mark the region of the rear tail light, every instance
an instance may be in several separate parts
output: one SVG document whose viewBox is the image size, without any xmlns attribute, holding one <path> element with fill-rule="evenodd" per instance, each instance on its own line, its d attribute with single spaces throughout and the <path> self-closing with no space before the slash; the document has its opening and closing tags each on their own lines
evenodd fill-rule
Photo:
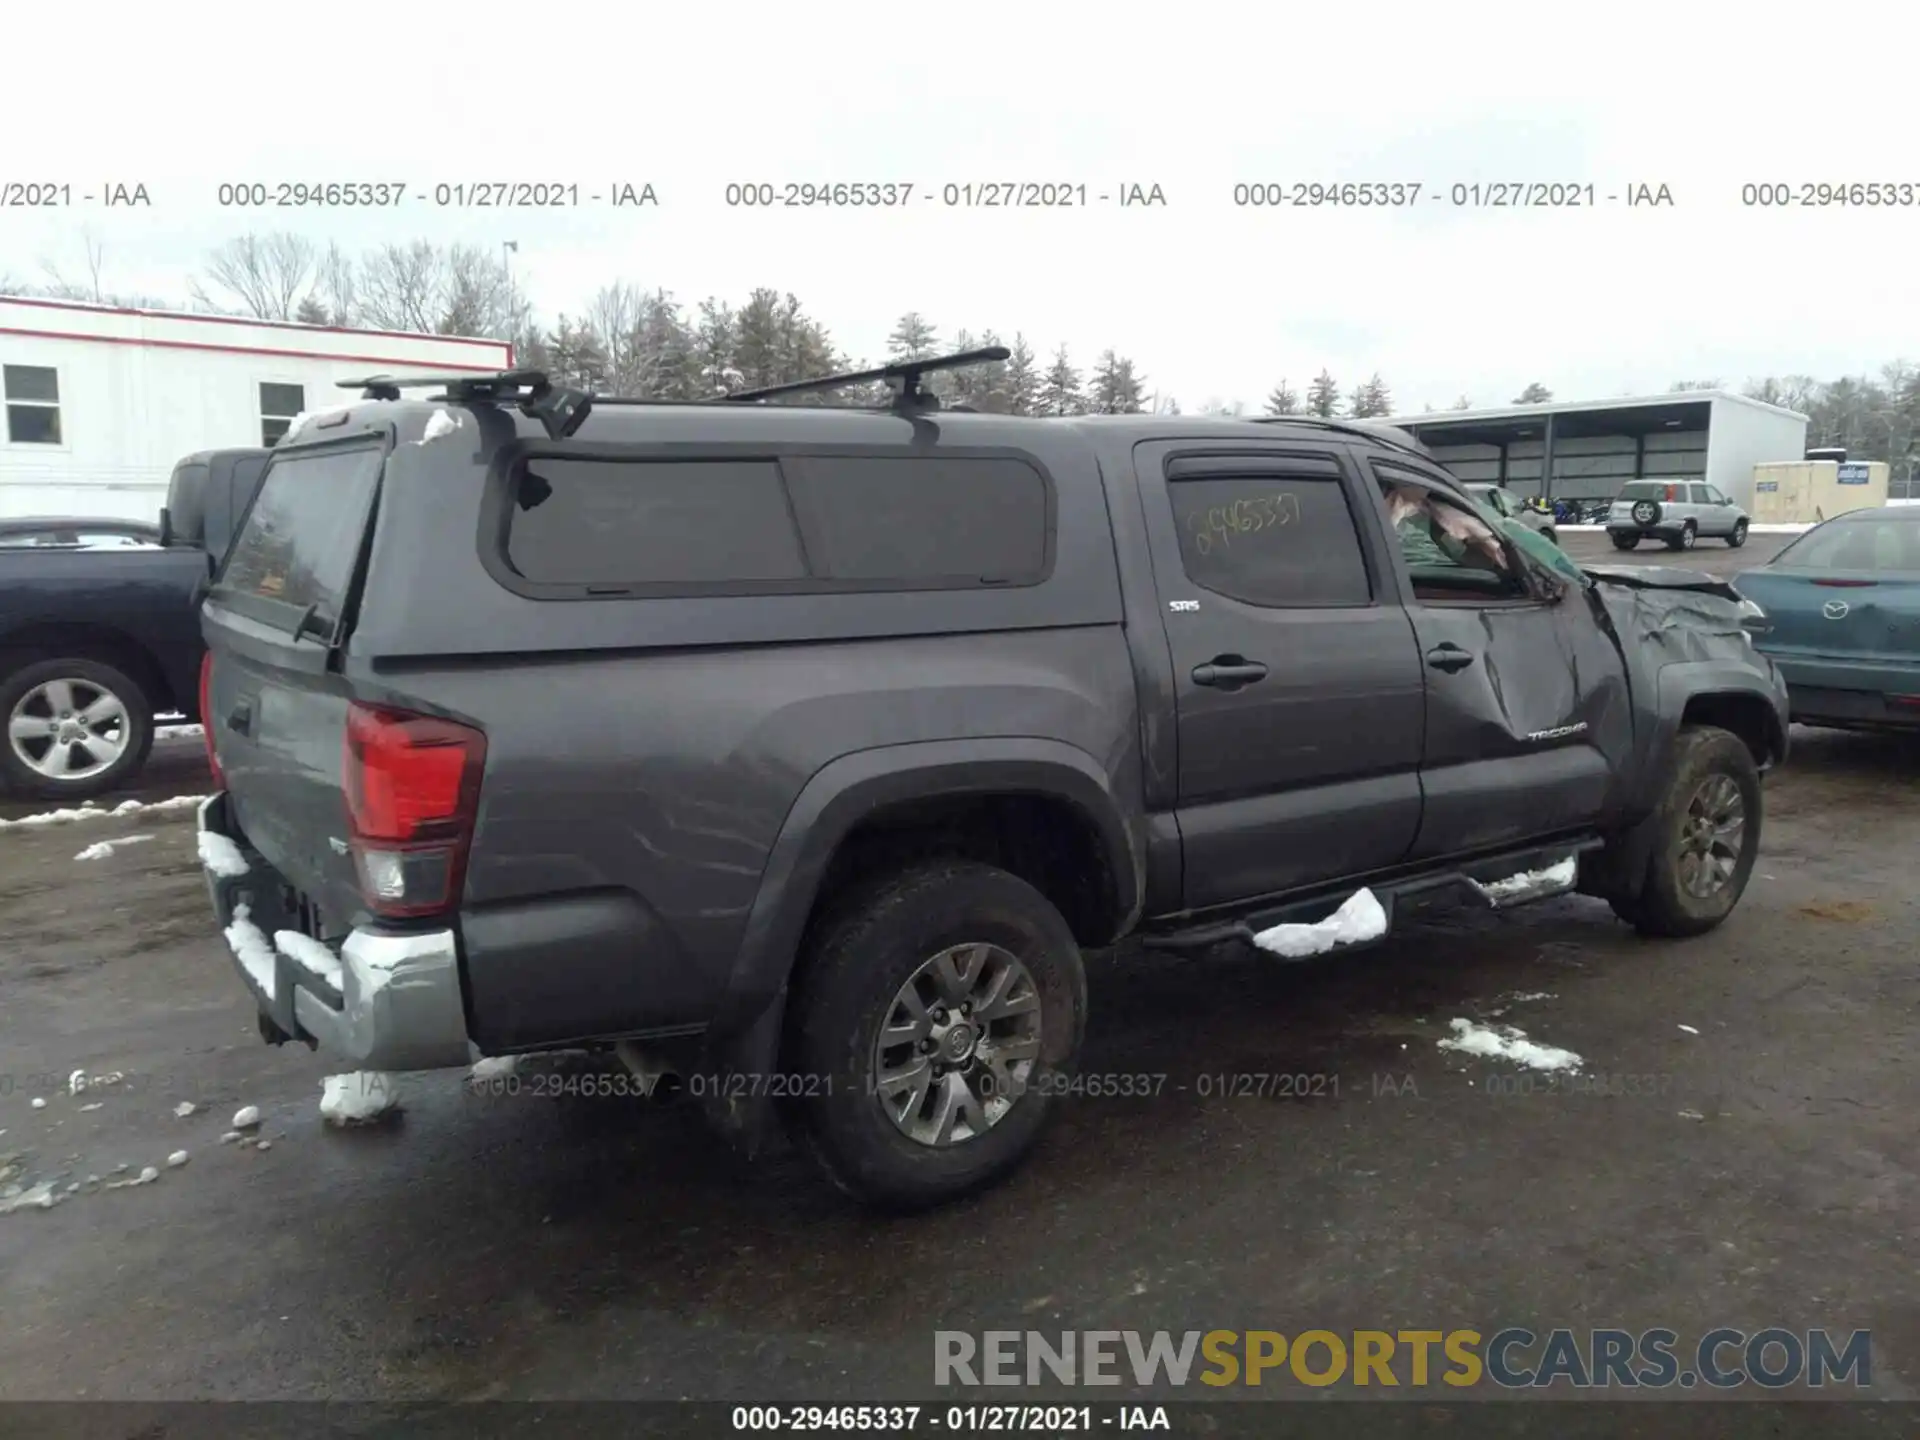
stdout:
<svg viewBox="0 0 1920 1440">
<path fill-rule="evenodd" d="M 215 746 L 215 728 L 211 704 L 211 680 L 213 655 L 210 650 L 203 654 L 198 686 L 198 711 L 208 763 L 216 790 L 225 788 L 224 776 L 217 757 Z"/>
<path fill-rule="evenodd" d="M 1667 485 L 1665 488 L 1664 497 L 1667 502 L 1676 502 L 1678 499 L 1678 487 L 1674 485 Z"/>
<path fill-rule="evenodd" d="M 432 916 L 456 904 L 475 822 L 486 749 L 484 736 L 476 729 L 443 719 L 354 703 L 348 711 L 344 781 L 352 829 L 351 848 L 364 901 L 376 914 L 393 918 Z"/>
</svg>

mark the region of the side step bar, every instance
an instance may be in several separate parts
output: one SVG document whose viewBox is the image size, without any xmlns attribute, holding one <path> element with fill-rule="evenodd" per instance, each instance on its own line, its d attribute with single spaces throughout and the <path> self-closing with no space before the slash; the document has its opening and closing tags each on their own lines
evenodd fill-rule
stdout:
<svg viewBox="0 0 1920 1440">
<path fill-rule="evenodd" d="M 1569 892 L 1577 888 L 1581 857 L 1605 844 L 1598 836 L 1493 854 L 1442 870 L 1378 880 L 1370 884 L 1350 882 L 1339 888 L 1252 910 L 1233 919 L 1170 926 L 1143 934 L 1140 943 L 1146 948 L 1170 951 L 1199 950 L 1230 942 L 1255 944 L 1255 936 L 1278 925 L 1315 925 L 1328 919 L 1360 889 L 1370 890 L 1385 912 L 1387 923 L 1380 937 L 1334 946 L 1341 951 L 1362 948 L 1392 934 L 1399 904 L 1426 900 L 1448 892 L 1474 897 L 1494 909 L 1506 909 Z"/>
</svg>

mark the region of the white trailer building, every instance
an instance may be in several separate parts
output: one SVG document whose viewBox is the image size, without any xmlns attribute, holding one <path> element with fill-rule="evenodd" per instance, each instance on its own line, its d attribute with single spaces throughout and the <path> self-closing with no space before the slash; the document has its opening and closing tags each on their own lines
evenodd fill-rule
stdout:
<svg viewBox="0 0 1920 1440">
<path fill-rule="evenodd" d="M 1450 471 L 1465 481 L 1503 483 L 1520 496 L 1590 500 L 1612 498 L 1625 483 L 1638 478 L 1704 480 L 1750 512 L 1754 509 L 1754 466 L 1804 458 L 1808 416 L 1726 391 L 1681 391 L 1658 396 L 1582 402 L 1553 402 L 1476 410 L 1430 412 L 1390 419 L 1427 445 Z"/>
<path fill-rule="evenodd" d="M 508 342 L 327 327 L 0 296 L 0 518 L 50 514 L 156 520 L 174 463 L 200 449 L 272 445 L 295 415 L 352 400 L 335 382 L 372 373 L 411 375 L 511 369 L 513 349 Z"/>
</svg>

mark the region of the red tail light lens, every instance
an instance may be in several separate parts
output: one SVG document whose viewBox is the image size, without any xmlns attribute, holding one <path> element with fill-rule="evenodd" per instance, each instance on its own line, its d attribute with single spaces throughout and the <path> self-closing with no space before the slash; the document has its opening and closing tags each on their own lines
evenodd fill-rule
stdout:
<svg viewBox="0 0 1920 1440">
<path fill-rule="evenodd" d="M 1665 487 L 1664 497 L 1667 502 L 1675 502 L 1678 498 L 1678 487 L 1670 484 Z"/>
<path fill-rule="evenodd" d="M 354 703 L 348 711 L 344 783 L 353 832 L 352 846 L 364 900 L 377 914 L 394 917 L 422 916 L 441 912 L 456 903 L 475 820 L 485 756 L 485 738 L 479 731 L 455 722 Z"/>
<path fill-rule="evenodd" d="M 217 758 L 215 746 L 215 726 L 211 703 L 211 682 L 213 655 L 210 650 L 203 654 L 198 685 L 198 711 L 208 763 L 216 789 L 225 789 L 224 775 Z"/>
</svg>

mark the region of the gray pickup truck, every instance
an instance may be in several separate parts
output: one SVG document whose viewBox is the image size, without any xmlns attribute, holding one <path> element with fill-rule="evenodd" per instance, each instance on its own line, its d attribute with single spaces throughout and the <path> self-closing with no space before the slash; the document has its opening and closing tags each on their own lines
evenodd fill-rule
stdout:
<svg viewBox="0 0 1920 1440">
<path fill-rule="evenodd" d="M 1343 422 L 1128 416 L 1046 420 L 945 410 L 922 387 L 928 370 L 1004 356 L 997 350 L 816 382 L 889 381 L 896 399 L 874 409 L 789 402 L 785 387 L 702 404 L 621 403 L 557 389 L 535 372 L 440 380 L 444 394 L 413 401 L 385 377 L 282 441 L 205 605 L 207 735 L 218 775 L 198 822 L 213 903 L 269 1042 L 300 1040 L 364 1070 L 418 1070 L 565 1047 L 615 1050 L 638 1074 L 672 1073 L 748 1151 L 782 1118 L 846 1192 L 882 1207 L 925 1207 L 990 1182 L 1022 1160 L 1068 1087 L 1089 1015 L 1083 954 L 1121 941 L 1194 949 L 1238 938 L 1290 957 L 1379 939 L 1403 910 L 1443 891 L 1497 907 L 1580 888 L 1651 936 L 1699 934 L 1730 914 L 1756 861 L 1764 771 L 1787 753 L 1786 691 L 1747 637 L 1740 596 L 1708 576 L 1673 570 L 1557 571 L 1488 529 L 1450 476 L 1401 431 Z"/>
</svg>

